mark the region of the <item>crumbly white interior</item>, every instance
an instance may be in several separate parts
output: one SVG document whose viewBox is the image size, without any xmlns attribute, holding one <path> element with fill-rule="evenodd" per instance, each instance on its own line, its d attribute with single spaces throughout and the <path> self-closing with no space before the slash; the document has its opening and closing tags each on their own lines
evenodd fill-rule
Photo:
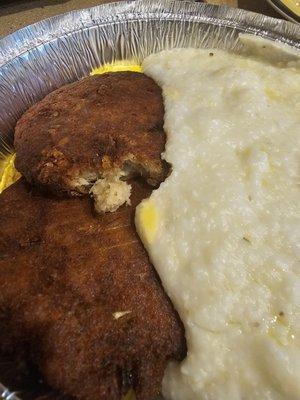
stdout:
<svg viewBox="0 0 300 400">
<path fill-rule="evenodd" d="M 94 201 L 95 210 L 99 213 L 108 212 L 112 212 L 116 211 L 119 207 L 125 203 L 130 205 L 131 185 L 124 181 L 120 180 L 122 176 L 122 172 L 117 172 L 111 171 L 110 173 L 106 174 L 100 179 L 95 182 L 90 191 Z"/>
<path fill-rule="evenodd" d="M 142 69 L 162 86 L 165 103 L 165 128 L 167 135 L 165 158 L 172 166 L 172 175 L 138 207 L 136 215 L 137 228 L 158 273 L 185 326 L 188 350 L 187 358 L 181 363 L 173 362 L 169 364 L 163 382 L 163 396 L 169 400 L 300 400 L 300 76 L 299 69 L 280 66 L 216 50 L 190 49 L 175 49 L 146 57 Z"/>
<path fill-rule="evenodd" d="M 72 180 L 71 184 L 75 191 L 81 193 L 90 193 L 94 200 L 94 205 L 95 209 L 98 213 L 111 212 L 116 211 L 119 207 L 125 203 L 130 205 L 131 185 L 120 179 L 129 178 L 129 172 L 117 169 L 112 169 L 111 171 L 104 173 L 89 171 L 82 172 Z"/>
<path fill-rule="evenodd" d="M 77 176 L 72 179 L 71 183 L 70 183 L 74 190 L 80 193 L 86 193 L 90 189 L 94 182 L 98 179 L 99 175 L 95 172 L 89 171 L 85 171 L 83 172 L 82 172 Z"/>
</svg>

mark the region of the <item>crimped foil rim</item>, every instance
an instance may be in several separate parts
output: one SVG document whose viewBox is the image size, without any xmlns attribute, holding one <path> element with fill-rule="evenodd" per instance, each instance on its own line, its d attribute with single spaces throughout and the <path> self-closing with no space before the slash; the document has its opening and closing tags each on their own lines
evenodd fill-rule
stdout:
<svg viewBox="0 0 300 400">
<path fill-rule="evenodd" d="M 139 0 L 137 1 L 124 1 L 105 4 L 82 10 L 73 11 L 46 19 L 21 29 L 5 37 L 0 40 L 0 67 L 29 50 L 66 35 L 98 25 L 113 24 L 124 21 L 131 21 L 144 19 L 149 21 L 153 19 L 157 20 L 157 13 L 165 20 L 183 20 L 188 17 L 189 21 L 198 22 L 204 21 L 209 22 L 213 25 L 219 25 L 242 29 L 248 32 L 286 43 L 300 49 L 300 29 L 298 25 L 287 21 L 281 20 L 244 10 L 189 1 L 151 0 Z"/>
</svg>

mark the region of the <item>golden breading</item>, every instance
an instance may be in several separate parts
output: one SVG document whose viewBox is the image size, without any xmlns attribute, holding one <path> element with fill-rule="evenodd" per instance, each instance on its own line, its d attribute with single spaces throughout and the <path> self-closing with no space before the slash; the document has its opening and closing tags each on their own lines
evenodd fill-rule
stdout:
<svg viewBox="0 0 300 400">
<path fill-rule="evenodd" d="M 143 74 L 134 72 L 119 72 L 87 77 L 77 82 L 65 86 L 51 93 L 27 111 L 17 123 L 15 131 L 16 167 L 25 176 L 28 181 L 55 194 L 79 195 L 88 193 L 97 179 L 109 181 L 104 186 L 104 192 L 116 178 L 121 182 L 125 179 L 138 175 L 143 176 L 148 183 L 155 186 L 164 179 L 167 171 L 166 166 L 160 156 L 164 149 L 165 135 L 163 128 L 164 111 L 161 90 L 152 79 Z M 129 200 L 130 190 L 123 185 L 120 189 L 121 199 L 117 205 Z M 102 211 L 113 211 L 116 207 L 104 207 Z M 99 200 L 105 202 L 106 198 Z"/>
<path fill-rule="evenodd" d="M 134 387 L 138 400 L 153 400 L 159 391 L 164 370 L 170 359 L 181 359 L 186 352 L 183 326 L 162 288 L 159 280 L 135 231 L 133 218 L 135 205 L 149 194 L 149 189 L 138 182 L 133 183 L 132 206 L 122 207 L 116 212 L 95 216 L 88 198 L 67 199 L 48 198 L 33 192 L 22 179 L 0 195 L 0 353 L 6 356 L 15 352 L 37 365 L 48 383 L 63 392 L 82 400 L 120 400 L 130 387 Z"/>
</svg>

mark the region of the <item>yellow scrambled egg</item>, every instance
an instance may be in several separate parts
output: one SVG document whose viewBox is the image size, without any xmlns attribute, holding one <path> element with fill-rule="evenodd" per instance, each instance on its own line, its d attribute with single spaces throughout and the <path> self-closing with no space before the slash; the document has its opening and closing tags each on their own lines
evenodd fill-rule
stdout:
<svg viewBox="0 0 300 400">
<path fill-rule="evenodd" d="M 21 176 L 21 174 L 16 170 L 14 166 L 15 155 L 14 153 L 4 156 L 0 157 L 0 193 L 1 193 L 9 186 L 18 180 Z"/>
<path fill-rule="evenodd" d="M 117 61 L 113 63 L 103 65 L 103 66 L 96 68 L 92 70 L 91 75 L 102 74 L 110 72 L 118 72 L 129 71 L 142 73 L 142 66 L 138 64 L 137 65 L 135 61 L 127 60 L 120 60 L 122 61 Z"/>
</svg>

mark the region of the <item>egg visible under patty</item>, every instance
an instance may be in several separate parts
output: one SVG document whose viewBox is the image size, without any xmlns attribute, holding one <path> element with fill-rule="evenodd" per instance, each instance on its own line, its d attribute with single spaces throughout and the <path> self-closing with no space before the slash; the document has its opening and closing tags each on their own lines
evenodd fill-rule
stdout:
<svg viewBox="0 0 300 400">
<path fill-rule="evenodd" d="M 176 49 L 151 55 L 144 60 L 143 70 L 162 86 L 165 104 L 165 130 L 168 135 L 164 159 L 172 165 L 172 173 L 160 187 L 138 207 L 136 215 L 137 229 L 160 276 L 165 289 L 176 307 L 185 326 L 188 349 L 188 355 L 182 363 L 171 362 L 164 377 L 163 392 L 167 400 L 299 400 L 300 396 L 300 142 L 300 74 L 295 63 L 274 63 L 232 54 L 219 50 L 189 49 Z"/>
</svg>

